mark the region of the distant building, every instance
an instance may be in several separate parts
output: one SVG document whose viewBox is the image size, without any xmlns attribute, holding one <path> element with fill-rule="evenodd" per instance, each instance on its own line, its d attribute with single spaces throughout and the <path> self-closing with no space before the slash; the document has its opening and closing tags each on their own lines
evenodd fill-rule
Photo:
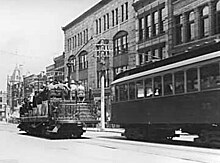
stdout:
<svg viewBox="0 0 220 163">
<path fill-rule="evenodd" d="M 64 81 L 65 77 L 64 72 L 65 74 L 65 53 L 63 53 L 63 54 L 56 57 L 55 57 L 53 61 L 54 61 L 54 63 L 46 67 L 46 72 L 47 80 L 49 81 L 53 81 L 55 80 L 60 81 Z"/>
<path fill-rule="evenodd" d="M 16 66 L 11 76 L 8 76 L 7 83 L 7 95 L 8 104 L 10 107 L 12 111 L 17 110 L 19 105 L 20 105 L 22 100 L 23 94 L 23 78 L 21 68 L 20 66 Z"/>
<path fill-rule="evenodd" d="M 5 92 L 0 91 L 0 120 L 2 120 L 6 118 L 6 114 L 7 102 L 7 93 Z"/>
</svg>

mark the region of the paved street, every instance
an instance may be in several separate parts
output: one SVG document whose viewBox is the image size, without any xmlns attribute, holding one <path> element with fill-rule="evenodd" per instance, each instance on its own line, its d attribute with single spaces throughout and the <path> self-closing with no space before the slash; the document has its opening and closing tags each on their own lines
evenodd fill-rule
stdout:
<svg viewBox="0 0 220 163">
<path fill-rule="evenodd" d="M 94 163 L 123 163 L 121 162 L 131 163 L 135 162 L 140 163 L 144 162 L 153 163 L 167 163 L 165 162 L 174 163 L 216 163 L 220 162 L 220 150 L 216 149 L 210 149 L 169 145 L 151 143 L 132 141 L 125 140 L 125 138 L 121 137 L 119 133 L 105 132 L 88 132 L 80 139 L 52 140 L 30 136 L 23 133 L 19 132 L 14 124 L 7 124 L 0 122 L 0 163 L 57 163 L 61 162 L 68 163 L 87 163 L 85 162 Z"/>
</svg>

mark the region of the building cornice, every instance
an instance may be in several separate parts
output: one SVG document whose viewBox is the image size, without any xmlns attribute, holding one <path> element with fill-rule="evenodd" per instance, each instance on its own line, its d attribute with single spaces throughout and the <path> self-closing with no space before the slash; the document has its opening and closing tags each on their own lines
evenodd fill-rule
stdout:
<svg viewBox="0 0 220 163">
<path fill-rule="evenodd" d="M 65 31 L 71 28 L 71 27 L 85 19 L 85 18 L 89 16 L 101 8 L 105 5 L 112 1 L 113 0 L 102 0 L 94 6 L 92 7 L 81 15 L 65 26 L 61 28 L 63 29 L 61 30 Z"/>
</svg>

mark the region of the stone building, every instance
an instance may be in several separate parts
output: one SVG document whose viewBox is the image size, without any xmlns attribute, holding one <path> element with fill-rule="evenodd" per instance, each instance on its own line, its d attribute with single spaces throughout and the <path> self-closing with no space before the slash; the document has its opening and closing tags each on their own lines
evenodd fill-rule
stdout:
<svg viewBox="0 0 220 163">
<path fill-rule="evenodd" d="M 171 8 L 169 0 L 151 0 L 147 1 L 143 0 L 136 0 L 133 5 L 135 10 L 137 14 L 136 25 L 136 35 L 137 41 L 136 48 L 138 52 L 136 57 L 136 61 L 137 65 L 143 65 L 149 62 L 152 62 L 160 60 L 169 57 L 169 51 L 170 47 L 169 40 L 169 26 L 170 18 L 171 18 L 169 13 Z"/>
<path fill-rule="evenodd" d="M 175 55 L 186 51 L 190 51 L 192 49 L 199 48 L 219 41 L 220 27 L 220 0 L 187 0 L 183 1 L 179 0 L 172 0 L 172 18 L 173 16 L 172 25 L 172 40 L 171 45 L 173 46 L 171 51 L 171 55 Z"/>
<path fill-rule="evenodd" d="M 136 50 L 135 42 L 136 44 L 135 31 L 135 12 L 133 6 L 133 0 L 102 0 L 80 16 L 62 28 L 65 36 L 65 64 L 70 63 L 69 69 L 65 66 L 65 76 L 78 81 L 82 81 L 87 90 L 92 87 L 95 98 L 100 99 L 100 78 L 103 67 L 100 63 L 100 47 L 99 45 L 103 43 L 104 47 L 110 51 L 105 51 L 104 55 L 108 55 L 109 57 L 105 59 L 104 72 L 105 70 L 105 84 L 107 105 L 107 111 L 110 104 L 110 84 L 113 80 L 114 76 L 118 73 L 136 66 L 135 58 L 136 56 Z"/>
</svg>

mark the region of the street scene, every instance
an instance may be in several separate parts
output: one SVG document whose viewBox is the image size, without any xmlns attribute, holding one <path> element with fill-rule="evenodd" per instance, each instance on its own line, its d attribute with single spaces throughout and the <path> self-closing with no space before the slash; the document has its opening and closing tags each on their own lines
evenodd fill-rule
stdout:
<svg viewBox="0 0 220 163">
<path fill-rule="evenodd" d="M 37 1 L 27 0 L 0 0 L 0 19 L 4 25 L 0 26 L 0 61 L 0 163 L 51 162 L 137 162 L 158 163 L 162 162 L 185 163 L 197 162 L 206 163 L 220 163 L 220 17 L 220 0 L 79 0 L 41 0 Z"/>
<path fill-rule="evenodd" d="M 209 149 L 193 147 L 170 145 L 136 141 L 128 141 L 117 132 L 100 132 L 88 131 L 79 139 L 48 139 L 31 136 L 17 131 L 16 125 L 12 124 L 0 123 L 0 141 L 1 145 L 0 148 L 1 152 L 0 159 L 0 163 L 40 163 L 51 162 L 55 163 L 64 162 L 68 163 L 77 162 L 88 163 L 86 162 L 99 163 L 107 163 L 138 162 L 147 162 L 160 163 L 164 162 L 175 163 L 196 163 L 200 162 L 202 163 L 219 162 L 220 157 L 220 153 L 219 149 Z"/>
</svg>

